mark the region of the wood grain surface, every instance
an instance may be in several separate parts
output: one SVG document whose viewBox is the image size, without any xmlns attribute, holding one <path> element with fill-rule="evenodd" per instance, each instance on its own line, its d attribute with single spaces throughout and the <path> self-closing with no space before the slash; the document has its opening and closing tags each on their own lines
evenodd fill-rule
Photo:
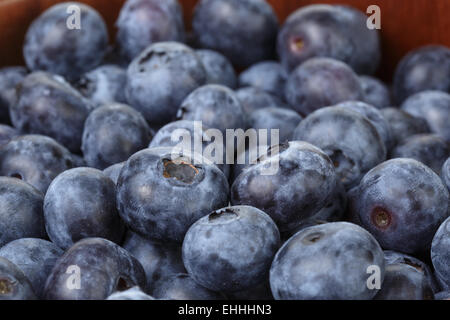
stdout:
<svg viewBox="0 0 450 320">
<path fill-rule="evenodd" d="M 369 5 L 378 5 L 381 9 L 381 30 L 383 49 L 383 62 L 378 74 L 386 80 L 390 79 L 393 71 L 400 58 L 407 52 L 422 45 L 431 44 L 441 44 L 450 46 L 450 0 L 269 0 L 276 12 L 281 22 L 297 8 L 314 3 L 325 3 L 348 4 L 365 11 Z M 19 64 L 23 63 L 22 52 L 22 46 L 25 33 L 31 21 L 47 8 L 62 0 L 0 0 L 0 66 Z M 124 0 L 81 0 L 97 9 L 107 21 L 112 39 L 114 39 L 114 24 Z M 193 8 L 197 0 L 180 0 L 184 9 L 186 24 L 189 28 Z"/>
</svg>

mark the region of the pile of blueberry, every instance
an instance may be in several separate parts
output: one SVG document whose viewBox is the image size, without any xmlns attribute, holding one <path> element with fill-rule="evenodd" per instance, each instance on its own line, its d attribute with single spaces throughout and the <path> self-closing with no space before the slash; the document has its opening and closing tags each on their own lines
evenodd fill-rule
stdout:
<svg viewBox="0 0 450 320">
<path fill-rule="evenodd" d="M 200 300 L 217 299 L 450 299 L 450 49 L 436 44 L 416 49 L 402 59 L 389 86 L 374 77 L 381 59 L 379 31 L 367 29 L 365 13 L 342 5 L 312 5 L 297 9 L 282 25 L 266 0 L 199 0 L 195 9 L 191 31 L 186 32 L 179 0 L 126 0 L 117 21 L 117 39 L 111 46 L 106 24 L 98 12 L 82 3 L 64 2 L 49 8 L 29 26 L 23 48 L 26 66 L 0 68 L 0 299 Z M 269 140 L 256 160 L 251 162 L 251 146 L 240 146 L 234 156 L 246 158 L 246 163 L 215 162 L 194 148 L 199 137 L 203 151 L 212 145 L 211 128 L 225 136 L 228 129 L 279 129 L 279 143 Z M 191 132 L 192 144 L 174 152 L 174 132 Z M 68 20 L 79 14 L 79 27 Z M 279 170 L 267 175 L 267 168 L 276 165 Z"/>
</svg>

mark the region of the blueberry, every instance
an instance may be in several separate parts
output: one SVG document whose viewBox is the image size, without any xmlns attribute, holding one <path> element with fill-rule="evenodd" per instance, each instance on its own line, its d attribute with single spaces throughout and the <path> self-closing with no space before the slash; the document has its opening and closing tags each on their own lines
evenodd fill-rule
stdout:
<svg viewBox="0 0 450 320">
<path fill-rule="evenodd" d="M 0 215 L 0 247 L 11 241 L 22 238 L 29 237 L 45 238 L 46 234 L 44 224 L 44 218 L 42 209 L 44 197 L 42 193 L 27 183 L 15 178 L 4 177 L 0 177 L 0 202 L 1 206 Z"/>
<path fill-rule="evenodd" d="M 385 162 L 377 166 L 367 173 L 361 181 L 356 192 L 352 193 L 350 209 L 359 219 L 362 226 L 371 232 L 383 248 L 410 254 L 420 253 L 429 250 L 433 236 L 439 226 L 448 215 L 447 209 L 449 201 L 449 194 L 439 177 L 430 168 L 415 160 L 411 159 L 397 158 Z"/>
<path fill-rule="evenodd" d="M 224 86 L 218 85 L 205 85 L 192 92 L 182 103 L 178 113 L 178 118 L 183 120 L 200 121 L 207 127 L 220 130 L 224 135 L 227 129 L 245 129 L 247 124 L 244 112 L 240 102 L 235 93 L 230 89 Z"/>
<path fill-rule="evenodd" d="M 341 107 L 350 109 L 359 113 L 366 117 L 373 125 L 376 129 L 380 137 L 388 150 L 393 146 L 393 141 L 391 137 L 390 128 L 388 123 L 385 119 L 380 111 L 373 106 L 363 102 L 357 101 L 346 101 L 336 105 Z"/>
<path fill-rule="evenodd" d="M 450 290 L 450 253 L 448 249 L 450 244 L 450 217 L 444 221 L 438 229 L 432 241 L 431 250 L 431 257 L 433 266 L 435 270 L 435 274 L 437 279 L 441 286 L 445 290 Z"/>
<path fill-rule="evenodd" d="M 444 163 L 450 155 L 450 144 L 445 141 L 442 137 L 432 134 L 421 134 L 410 137 L 396 147 L 392 152 L 392 158 L 411 158 L 421 162 L 429 167 L 439 175 L 440 175 L 442 167 Z"/>
<path fill-rule="evenodd" d="M 205 49 L 196 50 L 196 54 L 201 60 L 206 72 L 208 84 L 217 84 L 226 86 L 233 89 L 237 86 L 238 79 L 235 71 L 233 66 L 229 60 L 224 56 L 216 51 Z"/>
<path fill-rule="evenodd" d="M 281 64 L 275 61 L 263 61 L 252 66 L 246 70 L 241 73 L 239 77 L 239 83 L 240 87 L 245 87 L 249 86 L 259 88 L 272 94 L 276 96 L 281 99 L 284 99 L 284 90 L 286 81 L 288 77 L 288 74 Z"/>
<path fill-rule="evenodd" d="M 176 151 L 171 148 L 162 148 L 143 150 L 130 157 L 121 171 L 117 185 L 117 203 L 120 215 L 131 230 L 146 238 L 164 241 L 181 242 L 188 228 L 197 220 L 213 210 L 226 206 L 228 202 L 229 187 L 226 177 L 216 166 L 200 155 L 195 155 L 184 149 Z"/>
<path fill-rule="evenodd" d="M 112 294 L 108 297 L 107 296 L 106 300 L 156 300 L 151 296 L 150 296 L 145 293 L 137 286 L 136 286 L 124 291 L 119 291 Z"/>
<path fill-rule="evenodd" d="M 397 108 L 389 107 L 381 110 L 381 114 L 385 119 L 389 126 L 389 130 L 391 134 L 392 146 L 395 146 L 401 143 L 406 139 L 416 134 L 431 133 L 427 123 L 425 119 L 414 116 L 402 110 Z"/>
<path fill-rule="evenodd" d="M 42 239 L 32 238 L 23 238 L 12 241 L 0 248 L 0 256 L 7 259 L 19 267 L 30 281 L 34 291 L 38 297 L 41 297 L 44 289 L 45 282 L 57 260 L 64 252 L 63 250 L 51 242 Z"/>
<path fill-rule="evenodd" d="M 262 211 L 250 206 L 234 206 L 215 211 L 194 223 L 188 231 L 183 243 L 182 253 L 185 266 L 190 276 L 199 284 L 211 290 L 227 293 L 248 289 L 262 283 L 269 271 L 271 263 L 280 243 L 280 237 L 278 229 L 270 217 Z"/>
<path fill-rule="evenodd" d="M 95 109 L 88 117 L 85 123 L 82 140 L 82 149 L 84 157 L 88 166 L 100 169 L 104 169 L 114 164 L 125 161 L 133 154 L 147 147 L 151 139 L 151 130 L 143 116 L 138 111 L 126 105 L 114 103 Z"/>
<path fill-rule="evenodd" d="M 126 70 L 116 65 L 103 65 L 83 75 L 74 85 L 80 93 L 91 100 L 95 105 L 99 106 L 115 102 L 122 103 L 126 103 L 125 91 L 126 83 Z"/>
<path fill-rule="evenodd" d="M 280 142 L 285 142 L 291 140 L 294 131 L 303 118 L 299 114 L 292 110 L 284 108 L 271 107 L 269 108 L 257 109 L 250 114 L 248 118 L 248 127 L 256 130 L 267 129 L 267 145 L 273 144 L 271 138 L 272 130 L 278 130 L 279 136 L 277 143 Z"/>
<path fill-rule="evenodd" d="M 414 268 L 419 272 L 423 273 L 428 280 L 429 284 L 431 287 L 433 292 L 439 292 L 439 286 L 435 278 L 433 273 L 428 265 L 416 258 L 405 254 L 393 251 L 388 250 L 384 252 L 386 265 L 400 264 L 404 264 L 410 266 Z"/>
<path fill-rule="evenodd" d="M 0 300 L 33 300 L 37 299 L 31 285 L 29 281 L 23 272 L 14 264 L 8 260 L 4 258 L 0 257 Z"/>
<path fill-rule="evenodd" d="M 246 67 L 257 62 L 270 59 L 275 55 L 274 49 L 278 30 L 278 20 L 271 6 L 264 0 L 200 0 L 195 8 L 192 25 L 196 40 L 200 47 L 215 50 L 225 55 L 232 63 L 241 67 Z"/>
<path fill-rule="evenodd" d="M 158 287 L 154 294 L 157 299 L 164 300 L 223 300 L 225 299 L 223 295 L 219 293 L 209 290 L 196 283 L 188 274 L 176 274 L 170 276 L 164 280 L 164 284 Z"/>
<path fill-rule="evenodd" d="M 201 61 L 192 49 L 182 44 L 173 42 L 161 42 L 150 46 L 146 49 L 137 57 L 133 61 L 128 68 L 126 94 L 128 103 L 142 113 L 151 126 L 156 128 L 162 126 L 175 119 L 178 108 L 182 102 L 192 91 L 206 83 L 207 79 L 205 70 Z"/>
<path fill-rule="evenodd" d="M 271 94 L 259 88 L 251 87 L 244 87 L 236 91 L 236 94 L 245 112 L 245 113 L 249 114 L 254 111 L 265 108 L 274 107 L 282 107 L 289 108 L 282 100 Z"/>
<path fill-rule="evenodd" d="M 91 168 L 74 168 L 66 171 L 57 176 L 52 182 L 47 191 L 44 201 L 44 208 L 45 224 L 48 235 L 53 242 L 63 249 L 67 249 L 80 239 L 91 237 L 102 237 L 117 243 L 121 241 L 124 230 L 122 222 L 120 220 L 115 204 L 115 186 L 112 180 L 105 176 L 101 171 Z"/>
<path fill-rule="evenodd" d="M 124 291 L 135 286 L 145 287 L 145 274 L 140 263 L 125 250 L 114 243 L 105 239 L 99 238 L 88 238 L 79 241 L 71 247 L 59 258 L 47 279 L 44 291 L 44 297 L 48 300 L 102 300 L 106 298 L 117 291 Z"/>
<path fill-rule="evenodd" d="M 7 125 L 0 124 L 0 146 L 6 145 L 6 144 L 14 138 L 20 135 L 19 131 Z"/>
<path fill-rule="evenodd" d="M 27 76 L 23 81 L 19 91 L 18 102 L 10 109 L 11 119 L 14 126 L 19 130 L 25 133 L 29 133 L 46 135 L 53 138 L 73 152 L 79 152 L 84 123 L 89 113 L 92 109 L 92 104 L 62 78 L 48 73 L 38 71 Z"/>
<path fill-rule="evenodd" d="M 145 239 L 133 232 L 128 231 L 126 238 L 122 247 L 134 256 L 141 264 L 145 272 L 147 281 L 146 285 L 143 289 L 150 294 L 154 294 L 154 290 L 163 284 L 166 278 L 179 273 L 185 273 L 186 271 L 183 264 L 181 253 L 181 246 L 168 243 L 164 243 L 152 240 Z"/>
<path fill-rule="evenodd" d="M 226 164 L 226 154 L 225 146 L 221 145 L 222 142 L 215 140 L 212 134 L 208 131 L 209 129 L 200 122 L 189 120 L 179 120 L 170 123 L 161 128 L 155 135 L 150 143 L 149 148 L 160 147 L 179 147 L 184 148 L 193 153 L 199 153 L 206 157 L 217 165 L 228 179 L 230 172 L 230 166 Z M 207 150 L 212 147 L 218 148 L 223 147 L 223 159 L 216 160 L 213 153 L 210 158 Z M 214 145 L 210 144 L 214 140 Z M 201 144 L 197 143 L 201 140 Z"/>
<path fill-rule="evenodd" d="M 365 173 L 378 164 L 386 159 L 386 149 L 384 144 L 379 135 L 377 130 L 369 120 L 361 114 L 357 112 L 339 107 L 334 106 L 321 109 L 311 114 L 300 123 L 293 135 L 293 139 L 306 141 L 315 145 L 323 150 L 331 159 L 336 169 L 337 176 L 347 190 L 356 185 Z"/>
<path fill-rule="evenodd" d="M 323 107 L 334 105 L 341 102 L 352 100 L 363 100 L 363 91 L 357 75 L 353 71 L 349 66 L 342 62 L 327 58 L 313 58 L 308 60 L 296 68 L 291 74 L 288 79 L 285 90 L 285 96 L 287 101 L 295 111 L 303 115 L 307 115 Z"/>
<path fill-rule="evenodd" d="M 277 48 L 280 59 L 285 68 L 291 70 L 308 59 L 315 57 L 327 57 L 342 61 L 350 65 L 356 72 L 366 74 L 373 74 L 378 67 L 381 55 L 379 36 L 377 30 L 369 30 L 366 24 L 367 16 L 363 13 L 350 7 L 325 5 L 311 5 L 300 8 L 289 16 L 280 31 L 278 38 Z"/>
<path fill-rule="evenodd" d="M 450 193 L 450 157 L 449 157 L 444 164 L 442 168 L 441 173 L 442 179 L 446 185 Z"/>
<path fill-rule="evenodd" d="M 18 66 L 16 67 L 8 67 L 0 69 L 0 123 L 10 123 L 9 108 L 15 104 L 17 99 L 16 92 L 17 87 L 23 80 L 28 73 L 25 67 Z"/>
<path fill-rule="evenodd" d="M 119 47 L 119 50 L 124 59 L 130 61 L 142 52 L 145 48 L 154 43 L 164 41 L 175 41 L 184 42 L 185 36 L 182 8 L 177 0 L 167 0 L 163 1 L 155 0 L 127 0 L 121 10 L 119 17 L 116 22 L 116 26 L 118 30 L 117 35 L 116 42 Z"/>
<path fill-rule="evenodd" d="M 357 300 L 372 299 L 378 290 L 369 289 L 368 280 L 370 276 L 369 267 L 375 266 L 379 268 L 380 282 L 384 276 L 384 254 L 376 240 L 364 229 L 356 225 L 345 222 L 334 222 L 307 228 L 297 233 L 285 243 L 277 253 L 273 262 L 270 272 L 270 280 L 273 296 L 278 300 Z"/>
<path fill-rule="evenodd" d="M 395 263 L 386 265 L 385 277 L 381 289 L 374 298 L 376 300 L 434 300 L 434 295 L 429 280 L 421 270 L 417 270 L 415 267 L 401 263 Z"/>
<path fill-rule="evenodd" d="M 0 152 L 0 175 L 5 176 L 9 176 L 21 179 L 30 184 L 42 192 L 45 193 L 52 180 L 60 173 L 74 166 L 74 159 L 70 152 L 51 138 L 39 135 L 25 135 L 13 139 L 8 143 L 2 147 L 2 152 Z"/>
<path fill-rule="evenodd" d="M 103 170 L 103 173 L 108 177 L 116 184 L 117 184 L 118 178 L 121 170 L 125 164 L 125 160 L 124 162 L 118 163 L 111 166 Z"/>
<path fill-rule="evenodd" d="M 78 2 L 65 2 L 51 7 L 33 21 L 26 34 L 23 52 L 26 63 L 29 69 L 33 71 L 41 70 L 59 74 L 71 80 L 75 80 L 83 74 L 99 65 L 106 53 L 108 41 L 108 31 L 105 22 L 96 10 L 89 6 Z M 73 17 L 76 7 L 80 13 L 79 28 L 69 28 L 69 24 L 76 21 Z"/>
<path fill-rule="evenodd" d="M 259 158 L 258 163 L 247 167 L 235 180 L 231 189 L 231 203 L 235 205 L 251 205 L 264 211 L 276 222 L 281 232 L 286 231 L 295 227 L 304 220 L 312 216 L 322 209 L 331 197 L 336 186 L 336 177 L 333 165 L 329 157 L 321 150 L 308 143 L 294 141 L 271 148 L 266 155 Z M 271 150 L 280 152 L 275 155 Z M 271 173 L 270 168 L 274 169 Z"/>
<path fill-rule="evenodd" d="M 359 79 L 363 90 L 364 96 L 363 100 L 367 103 L 379 109 L 387 108 L 392 105 L 391 96 L 389 89 L 386 84 L 385 84 L 380 80 L 376 78 L 369 76 L 360 76 Z"/>
<path fill-rule="evenodd" d="M 395 72 L 393 84 L 396 101 L 399 104 L 409 97 L 419 92 L 431 90 L 437 90 L 450 93 L 450 80 L 448 76 L 450 73 L 450 49 L 443 46 L 430 45 L 414 50 L 407 54 L 399 63 Z"/>
<path fill-rule="evenodd" d="M 414 116 L 422 118 L 426 120 L 428 125 L 432 132 L 443 136 L 446 140 L 450 141 L 450 95 L 444 92 L 434 91 L 424 91 L 411 96 L 402 104 L 401 109 Z"/>
</svg>

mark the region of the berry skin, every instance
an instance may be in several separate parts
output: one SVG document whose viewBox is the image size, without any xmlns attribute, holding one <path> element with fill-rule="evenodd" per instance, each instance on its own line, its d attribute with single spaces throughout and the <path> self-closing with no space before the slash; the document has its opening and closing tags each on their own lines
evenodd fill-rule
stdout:
<svg viewBox="0 0 450 320">
<path fill-rule="evenodd" d="M 340 181 L 347 190 L 358 184 L 363 175 L 372 168 L 386 159 L 386 149 L 384 144 L 372 122 L 360 113 L 340 107 L 333 106 L 321 109 L 311 114 L 302 121 L 293 133 L 293 140 L 306 141 L 322 149 L 331 159 L 335 167 L 336 173 Z"/>
<path fill-rule="evenodd" d="M 146 238 L 163 241 L 169 241 L 181 243 L 187 230 L 194 222 L 213 210 L 221 208 L 228 204 L 229 185 L 226 177 L 216 166 L 198 154 L 192 154 L 188 151 L 162 147 L 143 150 L 130 157 L 121 171 L 117 185 L 117 205 L 122 219 L 131 230 Z"/>
<path fill-rule="evenodd" d="M 50 183 L 58 174 L 75 166 L 75 159 L 69 151 L 52 139 L 48 137 L 39 135 L 23 135 L 15 138 L 2 147 L 2 151 L 0 154 L 0 175 L 5 176 L 15 177 L 24 181 L 30 184 L 42 192 L 45 193 Z"/>
<path fill-rule="evenodd" d="M 192 25 L 197 44 L 202 48 L 211 49 L 219 52 L 226 56 L 233 64 L 242 67 L 246 67 L 258 62 L 270 59 L 275 55 L 274 49 L 278 30 L 278 20 L 272 8 L 266 0 L 201 0 L 197 4 L 194 10 Z"/>
<path fill-rule="evenodd" d="M 220 130 L 225 135 L 226 129 L 245 129 L 247 125 L 244 111 L 238 98 L 232 90 L 224 86 L 218 85 L 207 85 L 199 88 L 192 92 L 182 103 L 177 116 L 179 120 L 201 121 L 206 127 Z"/>
<path fill-rule="evenodd" d="M 231 293 L 227 295 L 228 299 L 233 300 L 274 300 L 273 296 L 271 292 L 269 280 L 269 276 L 267 274 L 266 280 L 261 284 L 257 286 L 250 289 Z"/>
<path fill-rule="evenodd" d="M 14 67 L 10 67 L 0 68 L 0 123 L 10 124 L 10 120 L 9 109 L 15 104 L 17 99 L 16 94 L 16 89 L 24 79 L 28 72 L 26 68 L 19 66 Z"/>
<path fill-rule="evenodd" d="M 282 63 L 287 70 L 292 70 L 302 63 L 311 58 L 318 57 L 332 58 L 349 64 L 356 72 L 364 74 L 373 74 L 378 67 L 381 55 L 379 35 L 377 30 L 369 30 L 366 23 L 367 17 L 364 13 L 347 6 L 317 5 L 309 5 L 301 8 L 291 14 L 282 27 L 278 35 L 277 46 L 278 54 Z"/>
<path fill-rule="evenodd" d="M 53 243 L 46 240 L 35 238 L 22 238 L 12 241 L 0 248 L 0 256 L 7 259 L 19 267 L 30 281 L 34 291 L 38 297 L 41 297 L 44 289 L 45 282 L 57 260 L 65 252 Z"/>
<path fill-rule="evenodd" d="M 341 183 L 338 183 L 336 188 L 335 188 L 332 196 L 325 206 L 314 215 L 311 217 L 305 220 L 299 225 L 297 227 L 282 234 L 282 239 L 287 240 L 299 231 L 311 226 L 313 226 L 330 222 L 335 222 L 344 220 L 345 212 L 346 214 L 348 198 L 347 193 L 344 187 Z"/>
<path fill-rule="evenodd" d="M 207 76 L 207 84 L 217 84 L 226 86 L 232 89 L 236 88 L 238 80 L 236 73 L 233 66 L 229 60 L 224 56 L 216 51 L 205 49 L 200 49 L 195 51 L 197 55 L 201 60 L 206 72 Z"/>
<path fill-rule="evenodd" d="M 44 298 L 47 300 L 101 300 L 105 299 L 116 291 L 123 291 L 136 286 L 145 287 L 145 273 L 140 263 L 130 254 L 124 249 L 112 242 L 101 238 L 87 238 L 77 242 L 71 247 L 59 258 L 47 279 L 44 291 Z M 75 289 L 67 285 L 78 272 L 80 278 L 79 289 Z"/>
<path fill-rule="evenodd" d="M 213 136 L 208 132 L 208 128 L 200 122 L 196 122 L 191 120 L 179 120 L 170 123 L 161 128 L 155 135 L 149 145 L 149 148 L 160 147 L 179 147 L 187 149 L 190 152 L 194 153 L 194 152 L 202 154 L 218 166 L 217 167 L 224 173 L 224 175 L 228 178 L 230 174 L 230 166 L 226 162 L 226 154 L 225 146 L 223 146 L 223 159 L 214 159 L 213 155 L 209 156 L 206 152 L 208 146 L 211 146 L 212 140 L 215 148 L 220 148 L 222 142 L 216 141 Z M 196 145 L 197 141 L 201 141 L 201 145 Z"/>
<path fill-rule="evenodd" d="M 322 209 L 331 197 L 336 186 L 336 176 L 331 160 L 323 151 L 308 143 L 297 141 L 293 141 L 282 145 L 273 147 L 272 150 L 280 150 L 274 155 L 270 149 L 267 154 L 259 158 L 258 163 L 247 167 L 235 180 L 231 189 L 231 204 L 236 205 L 250 205 L 266 212 L 277 224 L 281 232 L 287 231 L 294 228 L 304 220 L 312 216 Z M 276 169 L 272 173 L 269 168 Z"/>
<path fill-rule="evenodd" d="M 38 134 L 46 135 L 53 138 L 71 151 L 75 153 L 79 152 L 81 145 L 81 140 L 85 121 L 93 107 L 92 103 L 84 97 L 61 77 L 48 73 L 39 71 L 30 74 L 23 81 L 18 94 L 18 102 L 10 109 L 11 119 L 14 127 L 25 133 Z"/>
<path fill-rule="evenodd" d="M 64 172 L 57 176 L 52 182 L 45 196 L 44 203 L 44 212 L 46 229 L 51 240 L 61 248 L 66 249 L 73 245 L 77 241 L 84 238 L 93 237 L 102 237 L 117 243 L 121 242 L 124 231 L 124 227 L 122 222 L 119 217 L 115 204 L 115 186 L 112 180 L 105 176 L 101 171 L 91 168 L 75 168 Z"/>
<path fill-rule="evenodd" d="M 412 158 L 426 165 L 439 175 L 441 174 L 441 170 L 444 163 L 450 155 L 450 144 L 445 141 L 442 137 L 432 134 L 422 134 L 410 137 L 396 147 L 392 152 L 392 158 Z"/>
<path fill-rule="evenodd" d="M 259 109 L 268 108 L 279 107 L 290 108 L 282 100 L 271 94 L 259 88 L 251 87 L 244 87 L 236 90 L 236 94 L 246 114 L 249 114 Z"/>
<path fill-rule="evenodd" d="M 91 7 L 78 2 L 67 2 L 52 6 L 43 13 L 32 23 L 27 32 L 23 49 L 24 58 L 29 69 L 33 71 L 41 70 L 58 74 L 70 80 L 76 80 L 83 74 L 99 65 L 106 53 L 108 42 L 108 32 L 105 22 L 98 12 Z M 80 25 L 81 29 L 72 29 L 68 28 L 69 17 L 74 13 L 69 10 L 74 4 L 80 11 Z"/>
<path fill-rule="evenodd" d="M 156 241 L 143 238 L 133 232 L 129 231 L 128 232 L 122 247 L 135 257 L 141 264 L 145 272 L 147 281 L 145 291 L 153 295 L 155 290 L 157 289 L 165 283 L 165 279 L 173 275 L 186 272 L 183 263 L 181 253 L 181 246 Z"/>
<path fill-rule="evenodd" d="M 265 108 L 256 110 L 249 115 L 248 120 L 248 127 L 259 130 L 262 129 L 267 129 L 267 145 L 272 145 L 271 136 L 271 130 L 278 129 L 279 131 L 279 137 L 278 142 L 282 143 L 291 140 L 294 131 L 303 118 L 299 114 L 292 110 L 283 108 L 270 107 L 272 108 Z"/>
<path fill-rule="evenodd" d="M 425 276 L 429 283 L 431 287 L 433 292 L 438 292 L 440 289 L 436 279 L 430 267 L 426 264 L 420 260 L 414 257 L 401 253 L 393 251 L 388 250 L 384 251 L 386 265 L 401 264 L 407 265 L 414 268 Z M 425 280 L 422 282 L 424 283 L 427 281 Z M 396 270 L 402 270 L 400 268 Z"/>
<path fill-rule="evenodd" d="M 409 97 L 420 92 L 431 90 L 437 90 L 450 93 L 450 80 L 448 76 L 450 73 L 450 48 L 432 45 L 419 48 L 410 52 L 400 61 L 395 72 L 393 84 L 394 94 L 397 104 L 401 104 Z"/>
<path fill-rule="evenodd" d="M 434 300 L 434 294 L 429 280 L 423 272 L 410 265 L 399 263 L 386 265 L 385 277 L 380 290 L 374 298 L 376 300 Z"/>
<path fill-rule="evenodd" d="M 260 210 L 249 206 L 234 206 L 218 210 L 202 218 L 192 225 L 188 231 L 183 242 L 182 253 L 184 263 L 189 274 L 197 283 L 211 290 L 226 293 L 240 291 L 251 288 L 263 282 L 269 271 L 271 262 L 280 244 L 280 234 L 275 224 L 269 216 Z"/>
<path fill-rule="evenodd" d="M 361 181 L 356 191 L 352 192 L 350 210 L 353 214 L 357 216 L 362 226 L 372 233 L 384 249 L 397 251 L 409 254 L 416 254 L 424 252 L 430 249 L 432 239 L 438 227 L 448 215 L 449 193 L 439 177 L 430 168 L 415 160 L 411 159 L 397 158 L 385 162 L 377 166 L 367 173 Z"/>
<path fill-rule="evenodd" d="M 343 62 L 328 58 L 312 58 L 297 67 L 289 76 L 285 89 L 285 97 L 290 106 L 301 115 L 307 115 L 321 108 L 337 104 L 341 102 L 352 100 L 363 100 L 363 91 L 358 77 L 350 67 Z"/>
<path fill-rule="evenodd" d="M 162 300 L 225 300 L 224 295 L 207 289 L 198 284 L 187 274 L 175 274 L 167 277 L 154 293 L 155 298 Z"/>
<path fill-rule="evenodd" d="M 120 103 L 126 103 L 125 91 L 126 83 L 126 70 L 116 65 L 103 65 L 95 69 L 84 74 L 74 85 L 75 88 L 79 90 L 81 94 L 88 98 L 97 106 L 108 104 L 115 102 Z"/>
<path fill-rule="evenodd" d="M 437 231 L 432 241 L 431 250 L 431 257 L 433 266 L 435 270 L 435 274 L 437 279 L 441 286 L 445 290 L 450 290 L 450 254 L 449 249 L 450 241 L 450 217 L 443 222 Z"/>
<path fill-rule="evenodd" d="M 14 240 L 28 237 L 45 238 L 46 234 L 44 224 L 44 218 L 42 209 L 44 197 L 42 193 L 27 183 L 16 178 L 4 177 L 0 177 L 0 201 L 1 205 L 0 216 L 0 247 Z"/>
<path fill-rule="evenodd" d="M 103 173 L 108 177 L 116 184 L 117 184 L 117 181 L 120 174 L 121 169 L 122 169 L 126 162 L 124 161 L 125 162 L 118 163 L 111 166 L 103 170 Z"/>
<path fill-rule="evenodd" d="M 450 141 L 450 126 L 448 125 L 450 122 L 450 94 L 438 91 L 423 91 L 410 97 L 401 105 L 401 109 L 414 116 L 425 119 L 432 133 L 438 134 L 448 141 Z"/>
<path fill-rule="evenodd" d="M 100 169 L 104 169 L 114 164 L 126 161 L 130 156 L 139 151 L 146 148 L 152 137 L 151 130 L 143 116 L 136 110 L 126 105 L 113 103 L 101 107 L 91 112 L 85 122 L 81 148 L 83 152 L 84 158 L 88 166 Z"/>
<path fill-rule="evenodd" d="M 193 50 L 183 44 L 174 42 L 159 42 L 148 47 L 132 61 L 127 70 L 127 78 L 126 95 L 128 103 L 133 107 L 142 113 L 152 128 L 156 129 L 174 120 L 176 116 L 178 109 L 183 101 L 192 91 L 205 84 L 207 80 L 206 72 L 200 59 Z"/>
<path fill-rule="evenodd" d="M 4 258 L 0 257 L 0 300 L 36 300 L 37 298 L 35 294 L 29 281 L 23 272 L 14 264 L 8 260 Z"/>
<path fill-rule="evenodd" d="M 261 89 L 276 96 L 284 101 L 284 90 L 286 81 L 288 77 L 288 74 L 281 64 L 275 61 L 263 61 L 252 66 L 247 69 L 240 74 L 239 79 L 239 87 L 253 87 Z"/>
<path fill-rule="evenodd" d="M 14 128 L 11 127 L 7 125 L 0 124 L 0 146 L 6 145 L 6 144 L 14 138 L 20 135 L 20 132 Z"/>
<path fill-rule="evenodd" d="M 359 113 L 366 117 L 373 125 L 376 129 L 380 137 L 385 145 L 388 151 L 393 145 L 389 124 L 387 122 L 380 111 L 373 106 L 363 102 L 357 101 L 348 101 L 335 105 L 337 106 L 350 109 Z"/>
<path fill-rule="evenodd" d="M 388 107 L 392 105 L 391 96 L 389 89 L 386 84 L 385 84 L 376 78 L 369 76 L 360 76 L 359 78 L 364 94 L 364 102 L 365 102 L 379 109 L 383 109 Z"/>
<path fill-rule="evenodd" d="M 390 133 L 391 133 L 392 145 L 394 147 L 413 135 L 420 134 L 431 133 L 427 123 L 425 119 L 414 116 L 400 109 L 392 107 L 388 107 L 390 108 L 385 108 L 380 111 L 382 115 L 388 124 Z"/>
<path fill-rule="evenodd" d="M 271 267 L 270 274 L 270 283 L 275 300 L 363 300 L 372 299 L 378 290 L 368 289 L 367 282 L 370 275 L 367 271 L 370 266 L 378 266 L 382 282 L 385 264 L 383 251 L 372 235 L 361 227 L 347 222 L 333 222 L 319 225 L 303 229 L 288 240 L 277 253 Z"/>
<path fill-rule="evenodd" d="M 445 183 L 450 193 L 450 157 L 449 157 L 444 164 L 441 171 L 441 174 L 443 182 Z"/>
<path fill-rule="evenodd" d="M 168 41 L 174 41 L 183 42 L 185 38 L 185 34 L 182 9 L 178 0 L 127 0 L 121 10 L 116 25 L 118 30 L 116 40 L 120 54 L 125 61 L 131 61 L 150 45 L 157 42 Z"/>
</svg>

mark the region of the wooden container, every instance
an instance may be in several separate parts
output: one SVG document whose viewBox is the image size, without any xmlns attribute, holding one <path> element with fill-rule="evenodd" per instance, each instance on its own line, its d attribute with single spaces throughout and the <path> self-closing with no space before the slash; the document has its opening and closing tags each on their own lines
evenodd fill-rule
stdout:
<svg viewBox="0 0 450 320">
<path fill-rule="evenodd" d="M 404 54 L 413 49 L 426 44 L 439 44 L 450 46 L 450 0 L 269 0 L 276 12 L 281 22 L 297 8 L 314 3 L 323 3 L 346 4 L 351 5 L 365 12 L 369 5 L 378 5 L 381 9 L 381 30 L 383 49 L 383 61 L 378 74 L 386 80 L 390 80 L 395 66 Z M 22 47 L 24 36 L 31 21 L 47 8 L 56 3 L 64 1 L 58 0 L 0 0 L 0 66 L 23 64 Z M 78 0 L 96 8 L 103 16 L 108 24 L 112 41 L 114 38 L 114 23 L 117 18 L 119 11 L 125 0 Z M 179 0 L 184 8 L 186 24 L 189 29 L 193 6 L 198 0 Z"/>
</svg>

